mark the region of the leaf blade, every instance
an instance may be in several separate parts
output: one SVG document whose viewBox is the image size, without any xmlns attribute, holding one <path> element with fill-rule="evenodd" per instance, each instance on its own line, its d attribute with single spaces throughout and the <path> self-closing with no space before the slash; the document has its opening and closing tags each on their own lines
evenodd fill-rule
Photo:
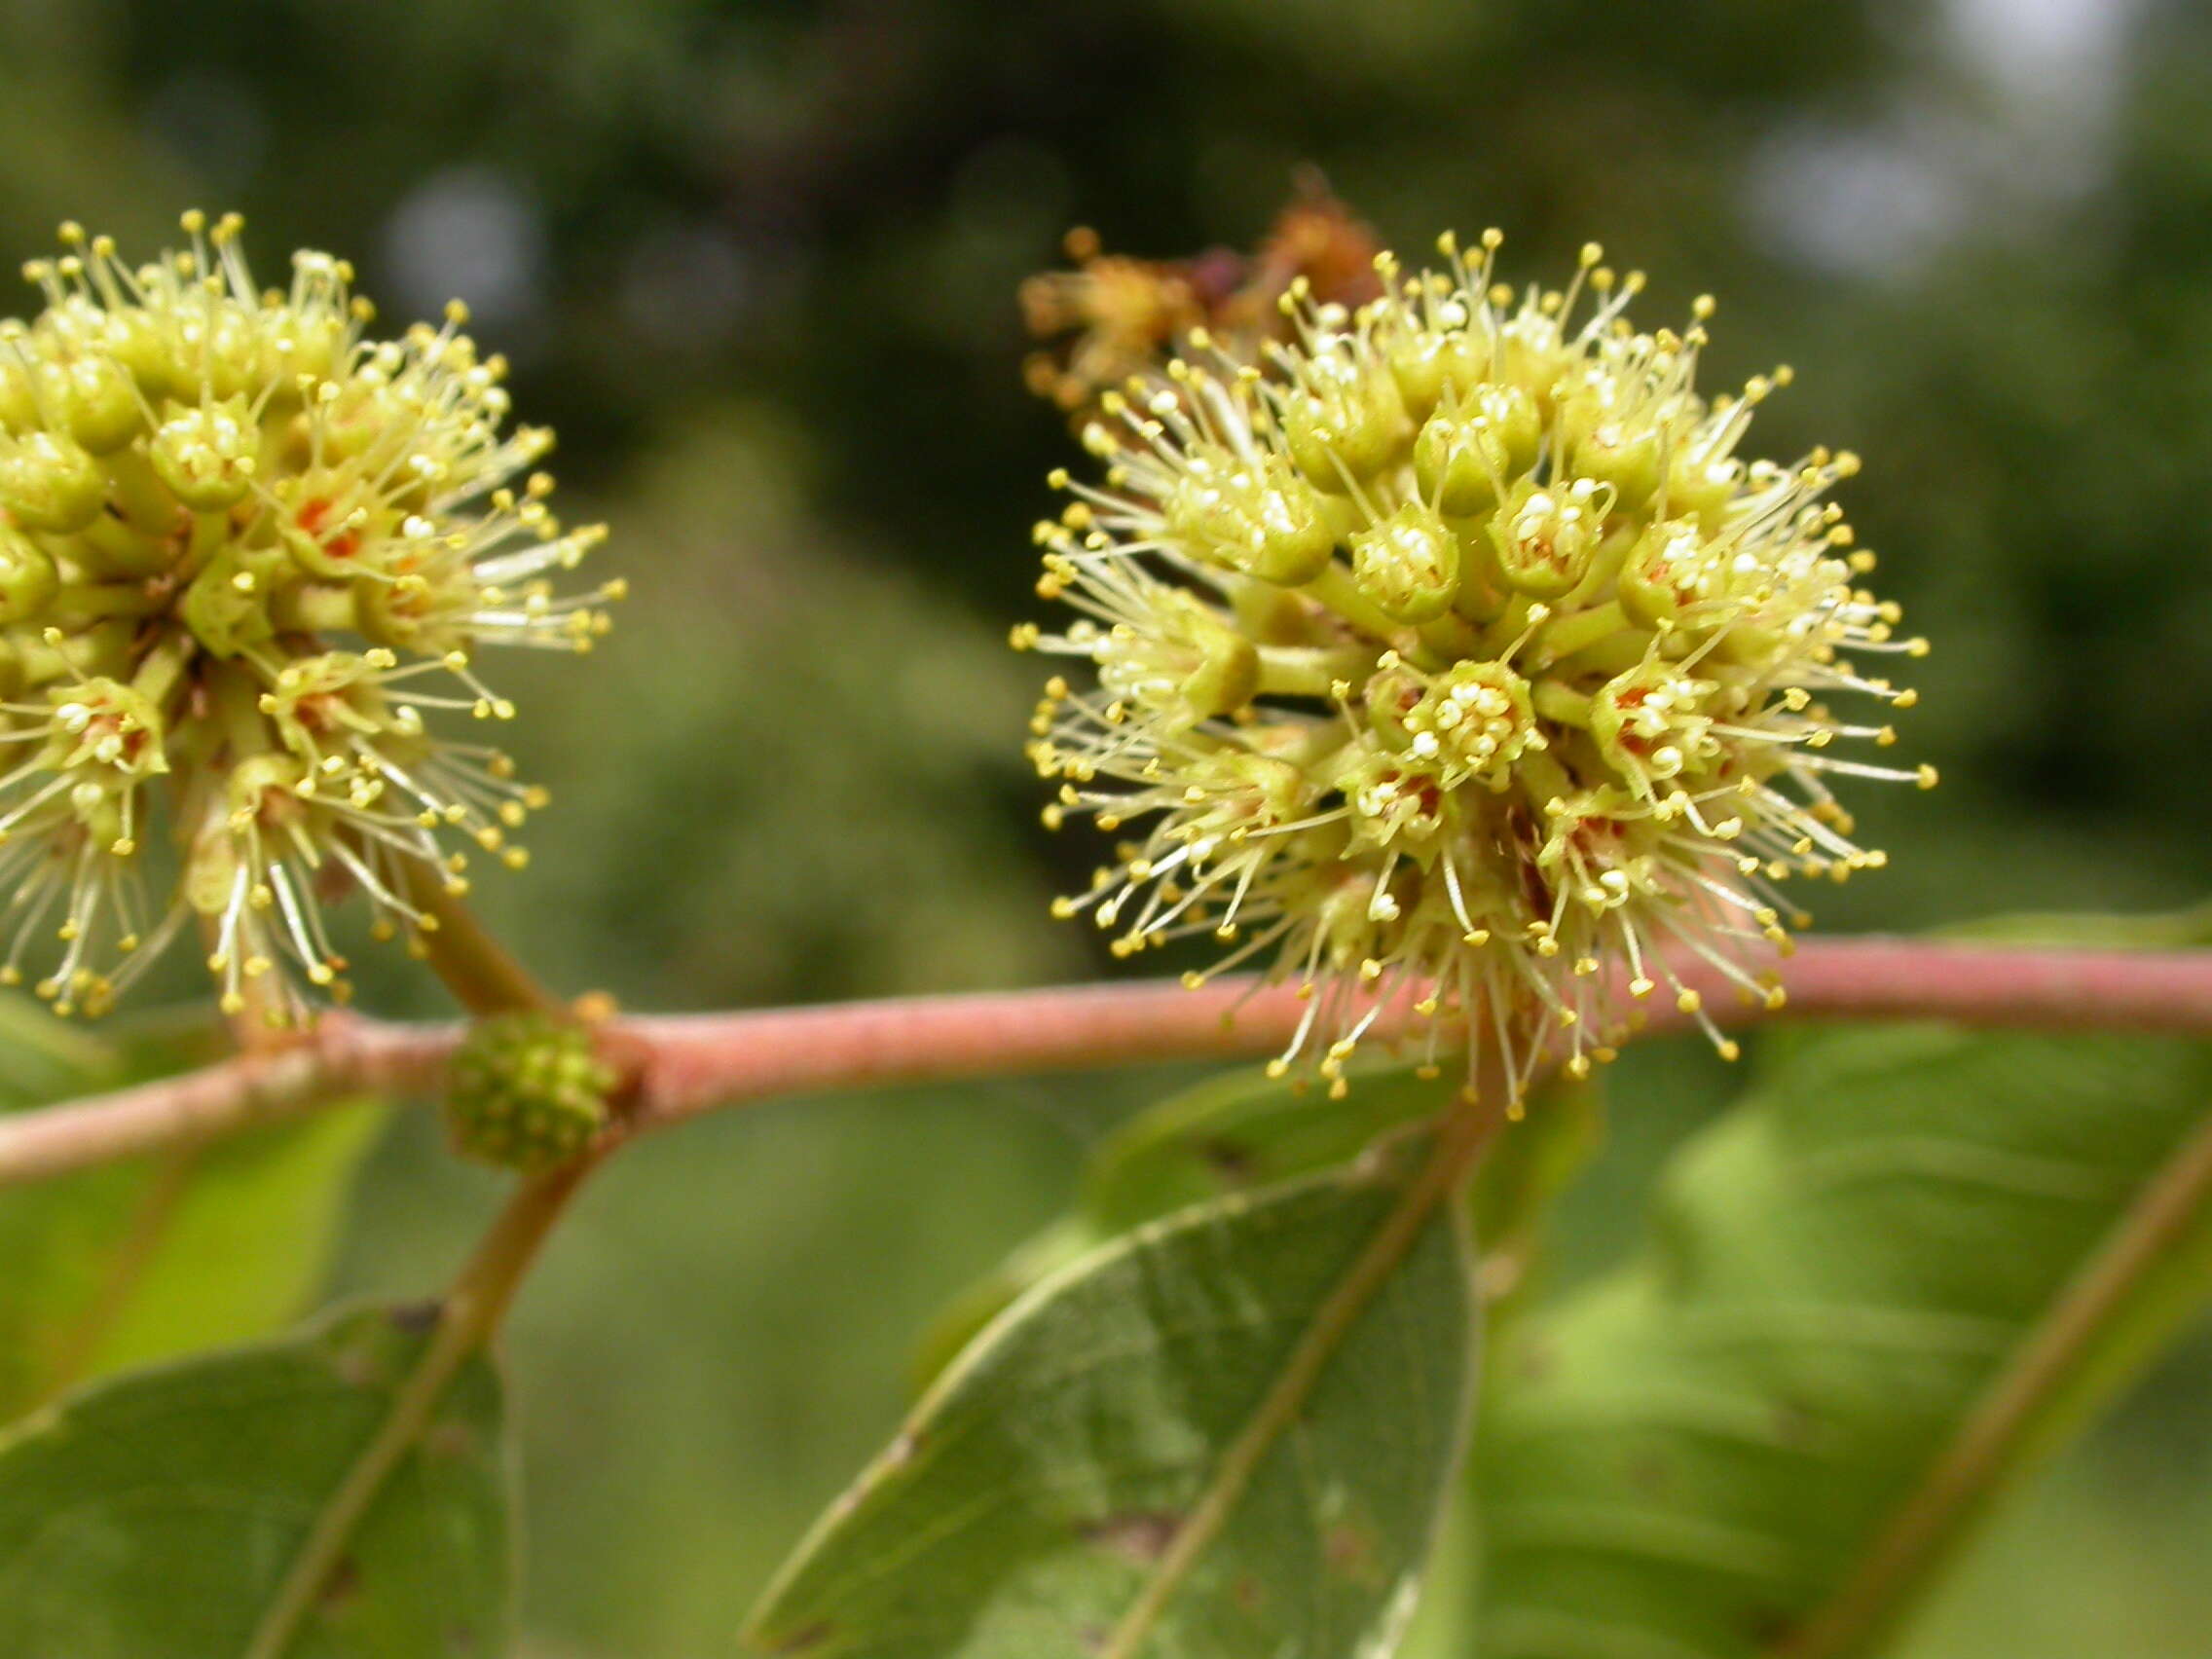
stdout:
<svg viewBox="0 0 2212 1659">
<path fill-rule="evenodd" d="M 1446 1111 L 1460 1086 L 1448 1076 L 1423 1077 L 1414 1064 L 1388 1064 L 1355 1069 L 1347 1097 L 1334 1101 L 1300 1079 L 1272 1078 L 1260 1066 L 1228 1071 L 1169 1096 L 1124 1122 L 1088 1152 L 1074 1208 L 1021 1245 L 946 1309 L 925 1336 L 915 1367 L 922 1382 L 936 1377 L 999 1313 L 1046 1275 L 1134 1229 L 1188 1206 L 1347 1165 L 1370 1146 Z M 1592 1151 L 1600 1135 L 1602 1096 L 1598 1085 L 1556 1077 L 1538 1084 L 1523 1124 L 1496 1142 L 1476 1172 L 1472 1193 L 1491 1321 L 1507 1315 L 1523 1301 L 1549 1202 Z"/>
<path fill-rule="evenodd" d="M 825 1658 L 1093 1659 L 1100 1650 L 1164 1655 L 1278 1654 L 1285 1631 L 1317 1633 L 1316 1652 L 1343 1650 L 1402 1619 L 1442 1503 L 1472 1381 L 1474 1311 L 1463 1230 L 1444 1203 L 1422 1213 L 1382 1293 L 1353 1315 L 1281 1439 L 1257 1446 L 1245 1486 L 1144 1631 L 1124 1624 L 1154 1584 L 1312 1325 L 1420 1178 L 1399 1158 L 1258 1196 L 1217 1199 L 1148 1228 L 1036 1288 L 933 1388 L 891 1449 L 821 1524 L 748 1623 L 746 1650 Z M 1392 1435 L 1360 1438 L 1381 1401 Z"/>
<path fill-rule="evenodd" d="M 1648 1241 L 1632 1263 L 1522 1328 L 1489 1403 L 1480 1461 L 1487 1524 L 1485 1659 L 1576 1659 L 1585 1654 L 1740 1659 L 1788 1647 L 1842 1583 L 2064 1294 L 2075 1273 L 2195 1127 L 2212 1093 L 2212 1057 L 2183 1043 L 1962 1033 L 1933 1026 L 1799 1034 L 1744 1103 L 1676 1155 Z M 2049 1438 L 2012 1448 L 1994 1480 Z M 2170 1311 L 2188 1297 L 2146 1277 Z M 1973 1505 L 1930 1547 L 1954 1543 Z M 2095 1381 L 2106 1389 L 2125 1369 L 2114 1363 Z"/>
<path fill-rule="evenodd" d="M 381 1108 L 363 1101 L 331 1112 L 253 1129 L 212 1145 L 128 1160 L 30 1186 L 0 1189 L 0 1420 L 16 1417 L 90 1379 L 205 1347 L 263 1337 L 294 1316 L 321 1274 L 338 1224 L 345 1186 L 384 1120 Z M 0 1109 L 14 1109 L 156 1076 L 204 1059 L 211 1045 L 207 1029 L 140 1026 L 113 1046 L 92 1041 L 34 1010 L 67 1041 L 46 1034 L 32 1064 L 0 1088 Z M 0 1020 L 0 1040 L 18 1040 Z"/>
<path fill-rule="evenodd" d="M 326 1494 L 380 1427 L 430 1336 L 414 1309 L 367 1309 L 342 1315 L 286 1339 L 118 1378 L 40 1413 L 0 1440 L 0 1659 L 233 1659 L 245 1648 Z M 356 1535 L 347 1567 L 316 1605 L 294 1652 L 319 1659 L 411 1659 L 424 1653 L 497 1656 L 512 1630 L 513 1567 L 498 1380 L 481 1358 L 459 1372 L 400 1481 L 389 1483 Z"/>
</svg>

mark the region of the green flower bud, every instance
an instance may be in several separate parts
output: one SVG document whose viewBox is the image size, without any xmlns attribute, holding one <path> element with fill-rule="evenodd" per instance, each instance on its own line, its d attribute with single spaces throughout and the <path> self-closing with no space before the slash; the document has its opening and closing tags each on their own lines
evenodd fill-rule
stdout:
<svg viewBox="0 0 2212 1659">
<path fill-rule="evenodd" d="M 453 1146 L 464 1157 L 501 1167 L 532 1173 L 565 1163 L 585 1151 L 610 1120 L 608 1096 L 616 1082 L 614 1071 L 597 1058 L 589 1030 L 542 1014 L 516 1014 L 479 1021 L 453 1059 L 443 1114 Z"/>
<path fill-rule="evenodd" d="M 1639 511 L 1656 492 L 1662 480 L 1665 456 L 1660 430 L 1649 424 L 1634 427 L 1610 422 L 1598 425 L 1574 447 L 1571 463 L 1574 473 L 1609 486 L 1614 491 L 1616 511 Z"/>
<path fill-rule="evenodd" d="M 65 424 L 76 442 L 92 455 L 105 456 L 123 447 L 138 434 L 144 424 L 144 409 L 130 376 L 111 359 L 101 354 L 77 357 L 56 371 L 49 387 L 49 402 L 64 411 Z"/>
<path fill-rule="evenodd" d="M 1500 491 L 1533 465 L 1542 446 L 1542 426 L 1535 402 L 1522 387 L 1509 385 L 1482 388 L 1471 401 L 1456 407 L 1447 404 L 1428 420 L 1416 440 L 1414 459 L 1417 481 L 1423 496 L 1432 500 L 1449 516 L 1465 517 L 1489 511 L 1498 501 Z"/>
<path fill-rule="evenodd" d="M 1580 344 L 1570 340 L 1558 319 L 1539 311 L 1524 311 L 1501 328 L 1496 378 L 1529 393 L 1548 418 L 1554 412 L 1564 379 L 1573 370 L 1582 354 Z"/>
<path fill-rule="evenodd" d="M 201 370 L 205 387 L 216 401 L 227 401 L 263 386 L 275 367 L 265 347 L 263 334 L 254 318 L 238 306 L 216 308 L 203 335 Z"/>
<path fill-rule="evenodd" d="M 46 431 L 33 431 L 0 444 L 0 502 L 28 528 L 55 534 L 70 534 L 83 529 L 100 514 L 106 496 L 106 477 L 93 458 L 72 439 Z"/>
<path fill-rule="evenodd" d="M 276 395 L 287 396 L 303 378 L 311 384 L 332 380 L 341 372 L 350 341 L 349 317 L 338 312 L 289 312 L 269 334 L 268 349 L 280 380 Z M 320 252 L 303 249 L 293 256 L 292 264 L 298 280 L 311 286 L 350 284 L 353 274 L 350 263 Z"/>
<path fill-rule="evenodd" d="M 1714 458 L 1701 449 L 1685 449 L 1675 457 L 1666 473 L 1665 512 L 1674 517 L 1692 516 L 1709 532 L 1719 528 L 1726 509 L 1742 486 L 1744 470 L 1740 462 L 1726 457 Z"/>
<path fill-rule="evenodd" d="M 1371 477 L 1397 459 L 1412 429 L 1393 377 L 1379 365 L 1362 366 L 1333 355 L 1316 359 L 1301 382 L 1282 396 L 1281 423 L 1288 456 L 1307 479 L 1322 491 L 1343 495 L 1354 482 Z"/>
<path fill-rule="evenodd" d="M 0 354 L 0 431 L 20 432 L 39 426 L 42 419 L 30 370 L 18 362 L 9 360 L 5 354 Z M 0 331 L 0 342 L 5 342 L 10 336 Z"/>
<path fill-rule="evenodd" d="M 0 522 L 0 628 L 30 621 L 43 613 L 56 592 L 60 581 L 53 559 L 23 532 Z"/>
<path fill-rule="evenodd" d="M 1462 329 L 1441 332 L 1415 331 L 1397 336 L 1384 350 L 1387 364 L 1407 411 L 1415 420 L 1425 421 L 1440 404 L 1449 404 L 1473 394 L 1482 385 L 1489 360 L 1488 342 Z"/>
<path fill-rule="evenodd" d="M 176 343 L 164 317 L 143 310 L 126 309 L 106 313 L 102 343 L 108 357 L 132 376 L 142 395 L 155 407 L 183 389 L 198 389 L 193 365 L 176 350 Z"/>
</svg>

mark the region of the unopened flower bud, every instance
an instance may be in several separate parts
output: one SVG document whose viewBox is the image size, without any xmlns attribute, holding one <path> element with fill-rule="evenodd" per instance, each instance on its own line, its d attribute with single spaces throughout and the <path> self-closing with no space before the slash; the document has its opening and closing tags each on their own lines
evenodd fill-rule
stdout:
<svg viewBox="0 0 2212 1659">
<path fill-rule="evenodd" d="M 57 368 L 49 383 L 48 397 L 62 408 L 62 418 L 71 437 L 90 454 L 102 457 L 124 447 L 142 430 L 145 407 L 129 373 L 103 353 L 78 356 Z"/>
<path fill-rule="evenodd" d="M 0 523 L 0 627 L 10 627 L 41 616 L 58 589 L 59 578 L 53 559 L 24 533 L 11 525 Z"/>
<path fill-rule="evenodd" d="M 609 1121 L 608 1095 L 616 1081 L 612 1069 L 597 1058 L 589 1030 L 543 1014 L 518 1014 L 483 1019 L 471 1031 L 450 1066 L 444 1117 L 454 1147 L 466 1158 L 529 1173 L 560 1165 L 582 1153 Z"/>
<path fill-rule="evenodd" d="M 1387 364 L 1408 412 L 1415 420 L 1425 421 L 1440 403 L 1451 403 L 1475 391 L 1482 385 L 1489 358 L 1488 343 L 1462 328 L 1433 332 L 1422 330 L 1400 334 L 1386 349 Z"/>
<path fill-rule="evenodd" d="M 41 424 L 42 417 L 31 368 L 22 361 L 11 359 L 5 345 L 16 336 L 10 332 L 10 324 L 0 324 L 0 432 L 27 431 Z"/>
<path fill-rule="evenodd" d="M 1392 378 L 1382 365 L 1354 360 L 1351 356 L 1333 352 L 1311 360 L 1297 385 L 1284 398 L 1281 420 L 1288 456 L 1308 480 L 1326 493 L 1341 494 L 1355 482 L 1372 476 L 1397 457 L 1412 430 Z"/>
<path fill-rule="evenodd" d="M 44 430 L 28 432 L 13 440 L 0 439 L 0 501 L 24 527 L 53 534 L 69 534 L 83 529 L 99 515 L 106 495 L 106 478 L 94 459 L 71 437 Z"/>
<path fill-rule="evenodd" d="M 1607 422 L 1593 428 L 1573 450 L 1571 465 L 1576 474 L 1611 487 L 1616 507 L 1631 511 L 1643 507 L 1662 483 L 1663 441 L 1660 429 L 1649 424 L 1631 426 L 1618 422 Z"/>
<path fill-rule="evenodd" d="M 1666 491 L 1671 513 L 1693 516 L 1708 533 L 1720 529 L 1720 516 L 1743 485 L 1743 465 L 1731 457 L 1687 451 L 1676 455 L 1667 472 Z"/>
<path fill-rule="evenodd" d="M 1490 510 L 1536 460 L 1542 438 L 1540 416 L 1533 398 L 1517 385 L 1483 387 L 1462 403 L 1443 405 L 1426 423 L 1416 440 L 1414 459 L 1416 478 L 1423 495 L 1449 515 L 1461 518 Z"/>
</svg>

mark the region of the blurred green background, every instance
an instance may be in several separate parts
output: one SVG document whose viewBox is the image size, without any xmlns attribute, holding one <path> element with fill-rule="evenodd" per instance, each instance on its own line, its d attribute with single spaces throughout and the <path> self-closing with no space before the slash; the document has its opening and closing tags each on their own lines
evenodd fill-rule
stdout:
<svg viewBox="0 0 2212 1659">
<path fill-rule="evenodd" d="M 569 511 L 608 517 L 636 595 L 601 655 L 501 667 L 526 714 L 514 745 L 555 794 L 528 878 L 485 883 L 485 913 L 557 985 L 610 988 L 629 1007 L 699 1008 L 1044 981 L 1105 970 L 1094 940 L 1046 920 L 1045 898 L 1093 854 L 1042 833 L 1017 751 L 1033 672 L 1002 640 L 1033 608 L 1027 529 L 1068 446 L 1059 419 L 1021 391 L 1015 284 L 1081 220 L 1121 250 L 1168 256 L 1257 238 L 1306 161 L 1399 245 L 1499 223 L 1513 278 L 1560 274 L 1586 238 L 1653 274 L 1641 317 L 1673 320 L 1700 289 L 1716 293 L 1715 381 L 1792 362 L 1798 386 L 1762 410 L 1756 447 L 1783 456 L 1825 440 L 1867 459 L 1845 498 L 1892 594 L 1936 643 L 1906 742 L 1946 775 L 1940 793 L 1862 792 L 1862 823 L 1892 867 L 1825 899 L 1828 927 L 1923 927 L 2006 909 L 2169 907 L 2206 891 L 2212 601 L 2205 502 L 2212 467 L 2212 11 L 2181 0 L 1075 0 L 547 1 L 0 0 L 0 247 L 37 253 L 70 216 L 150 251 L 185 204 L 241 208 L 265 272 L 303 242 L 350 254 L 392 320 L 466 297 L 486 342 L 513 357 L 518 409 L 559 426 Z M 806 1103 L 720 1117 L 629 1151 L 587 1197 L 522 1306 L 512 1346 L 529 1485 L 531 1653 L 545 1659 L 679 1659 L 719 1652 L 764 1574 L 896 1420 L 929 1312 L 1059 1205 L 1087 1139 L 1172 1080 L 1143 1074 Z M 2182 1349 L 2013 1511 L 1921 1629 L 1913 1659 L 2203 1659 L 2212 1640 L 2212 1332 Z M 332 1290 L 419 1294 L 443 1278 L 497 1193 L 401 1119 L 364 1169 Z M 1607 1259 L 1653 1161 L 1730 1087 L 1701 1055 L 1660 1048 L 1621 1068 L 1612 1143 L 1561 1217 L 1566 1280 Z M 387 964 L 363 988 L 379 1012 L 436 1012 L 437 999 Z"/>
</svg>

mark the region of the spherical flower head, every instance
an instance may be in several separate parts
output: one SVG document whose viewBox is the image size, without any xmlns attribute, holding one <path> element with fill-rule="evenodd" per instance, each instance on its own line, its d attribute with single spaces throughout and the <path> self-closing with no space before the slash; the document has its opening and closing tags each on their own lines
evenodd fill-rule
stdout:
<svg viewBox="0 0 2212 1659">
<path fill-rule="evenodd" d="M 58 1012 L 99 1013 L 181 932 L 198 930 L 228 1010 L 257 1005 L 278 1024 L 300 1018 L 316 991 L 342 998 L 346 963 L 324 928 L 323 904 L 353 891 L 365 896 L 379 934 L 403 936 L 420 951 L 436 921 L 418 902 L 424 876 L 459 893 L 472 851 L 522 864 L 510 834 L 542 800 L 496 748 L 436 735 L 434 720 L 503 721 L 515 711 L 477 676 L 481 647 L 511 644 L 581 652 L 603 632 L 617 584 L 562 597 L 551 581 L 604 538 L 599 526 L 566 531 L 549 510 L 548 431 L 508 425 L 503 361 L 480 355 L 457 302 L 442 321 L 380 341 L 347 264 L 322 253 L 296 254 L 288 287 L 262 291 L 240 249 L 240 220 L 184 216 L 189 246 L 131 268 L 108 240 L 63 226 L 61 256 L 26 267 L 46 305 L 31 321 L 0 321 L 0 980 L 30 979 Z M 176 851 L 173 876 L 148 874 L 165 838 Z"/>
<path fill-rule="evenodd" d="M 614 1070 L 597 1057 L 589 1030 L 543 1014 L 518 1014 L 485 1019 L 472 1029 L 452 1061 L 444 1111 L 450 1138 L 461 1155 L 496 1165 L 530 1172 L 562 1164 L 581 1153 L 609 1122 L 608 1093 L 616 1082 Z"/>
<path fill-rule="evenodd" d="M 1047 823 L 1088 812 L 1109 832 L 1139 826 L 1064 914 L 1090 913 L 1124 955 L 1201 932 L 1233 947 L 1210 974 L 1252 961 L 1298 984 L 1309 1006 L 1278 1071 L 1310 1057 L 1336 1089 L 1358 1038 L 1399 998 L 1427 1023 L 1422 1057 L 1494 1045 L 1516 1095 L 1546 1056 L 1584 1076 L 1662 992 L 1734 1055 L 1682 972 L 1692 962 L 1772 1007 L 1795 914 L 1776 884 L 1878 866 L 1829 789 L 1838 776 L 1934 784 L 1933 770 L 1880 766 L 1839 751 L 1895 741 L 1887 723 L 1852 723 L 1831 697 L 1904 708 L 1914 697 L 1867 665 L 1927 646 L 1897 635 L 1898 610 L 1859 585 L 1874 563 L 1826 496 L 1859 462 L 1823 448 L 1785 465 L 1739 453 L 1753 412 L 1789 372 L 1710 398 L 1693 386 L 1711 301 L 1680 330 L 1639 331 L 1624 316 L 1641 275 L 1616 275 L 1592 245 L 1565 289 L 1515 292 L 1493 282 L 1494 232 L 1471 257 L 1446 237 L 1442 271 L 1410 276 L 1382 255 L 1382 298 L 1351 311 L 1295 284 L 1283 303 L 1295 338 L 1247 362 L 1198 331 L 1186 355 L 1108 397 L 1084 440 L 1104 470 L 1096 485 L 1053 475 L 1074 499 L 1037 531 L 1046 568 L 1039 591 L 1082 613 L 1057 633 L 1025 623 L 1014 644 L 1092 661 L 1094 687 L 1054 677 L 1033 723 L 1032 758 L 1060 787 Z"/>
</svg>

